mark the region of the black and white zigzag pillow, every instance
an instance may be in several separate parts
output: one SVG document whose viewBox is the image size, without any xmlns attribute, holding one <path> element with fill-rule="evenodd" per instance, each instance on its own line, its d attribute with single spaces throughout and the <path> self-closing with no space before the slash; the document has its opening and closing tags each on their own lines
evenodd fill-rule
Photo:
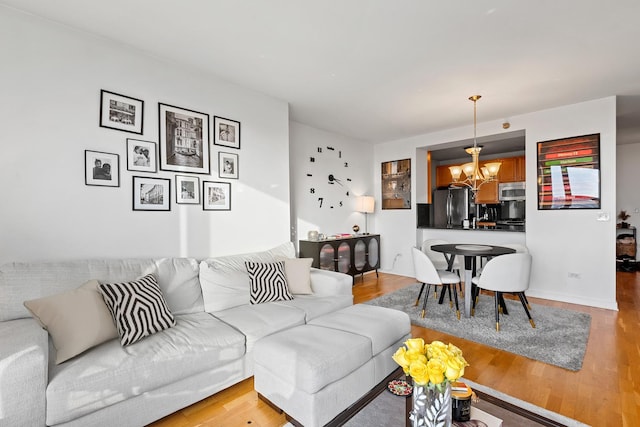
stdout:
<svg viewBox="0 0 640 427">
<path fill-rule="evenodd" d="M 287 284 L 284 262 L 267 263 L 251 262 L 247 261 L 245 264 L 250 277 L 250 304 L 257 304 L 274 301 L 284 301 L 293 299 Z"/>
<path fill-rule="evenodd" d="M 100 284 L 99 289 L 112 316 L 119 334 L 121 345 L 125 346 L 136 342 L 145 337 L 174 326 L 176 322 L 165 301 L 154 275 L 150 274 L 135 281 L 122 283 Z"/>
</svg>

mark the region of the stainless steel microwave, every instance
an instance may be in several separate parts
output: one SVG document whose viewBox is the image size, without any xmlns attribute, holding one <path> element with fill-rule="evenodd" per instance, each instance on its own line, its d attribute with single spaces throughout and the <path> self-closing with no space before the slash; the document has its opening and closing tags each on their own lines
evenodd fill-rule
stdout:
<svg viewBox="0 0 640 427">
<path fill-rule="evenodd" d="M 526 194 L 525 186 L 525 182 L 511 182 L 507 183 L 499 183 L 499 200 L 504 201 L 525 200 L 525 192 Z"/>
</svg>

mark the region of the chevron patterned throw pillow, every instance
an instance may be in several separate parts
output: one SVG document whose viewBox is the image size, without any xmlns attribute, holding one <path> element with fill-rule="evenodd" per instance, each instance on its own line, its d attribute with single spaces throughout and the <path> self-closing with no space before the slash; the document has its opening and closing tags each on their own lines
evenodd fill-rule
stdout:
<svg viewBox="0 0 640 427">
<path fill-rule="evenodd" d="M 285 301 L 293 299 L 288 287 L 285 270 L 284 261 L 269 263 L 250 262 L 248 260 L 245 264 L 250 278 L 250 304 L 257 304 L 274 301 Z"/>
<path fill-rule="evenodd" d="M 115 323 L 120 339 L 121 345 L 126 346 L 134 343 L 145 337 L 176 325 L 176 321 L 167 305 L 154 275 L 150 274 L 135 281 L 122 283 L 100 284 L 99 289 Z"/>
</svg>

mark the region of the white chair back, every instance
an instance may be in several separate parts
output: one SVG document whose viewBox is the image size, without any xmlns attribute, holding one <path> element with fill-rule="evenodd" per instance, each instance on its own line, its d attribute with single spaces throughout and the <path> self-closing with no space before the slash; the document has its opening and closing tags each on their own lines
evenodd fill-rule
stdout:
<svg viewBox="0 0 640 427">
<path fill-rule="evenodd" d="M 438 285 L 442 283 L 439 273 L 428 256 L 418 248 L 412 248 L 412 256 L 414 265 L 416 281 L 417 280 L 422 283 Z"/>
<path fill-rule="evenodd" d="M 478 286 L 483 289 L 492 291 L 505 292 L 523 292 L 528 289 L 531 269 L 532 258 L 529 253 L 514 253 L 494 257 L 486 263 L 478 280 Z"/>
<path fill-rule="evenodd" d="M 450 242 L 440 239 L 426 239 L 422 244 L 421 248 L 422 252 L 426 254 L 432 262 L 434 266 L 437 270 L 447 270 L 448 264 L 444 253 L 437 252 L 432 250 L 431 247 L 433 245 L 445 244 L 449 244 Z M 459 257 L 456 257 L 453 265 L 452 270 L 461 270 L 460 264 Z"/>
</svg>

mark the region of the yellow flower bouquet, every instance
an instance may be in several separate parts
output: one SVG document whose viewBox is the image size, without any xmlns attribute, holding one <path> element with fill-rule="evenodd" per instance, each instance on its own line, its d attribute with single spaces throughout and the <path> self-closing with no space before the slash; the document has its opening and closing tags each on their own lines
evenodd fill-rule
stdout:
<svg viewBox="0 0 640 427">
<path fill-rule="evenodd" d="M 469 366 L 460 349 L 452 344 L 445 344 L 438 340 L 426 345 L 422 338 L 414 338 L 406 340 L 404 346 L 400 347 L 391 358 L 403 368 L 405 374 L 411 377 L 416 384 L 431 388 L 434 386 L 440 389 L 447 383 L 454 382 L 464 375 L 465 366 Z"/>
</svg>

